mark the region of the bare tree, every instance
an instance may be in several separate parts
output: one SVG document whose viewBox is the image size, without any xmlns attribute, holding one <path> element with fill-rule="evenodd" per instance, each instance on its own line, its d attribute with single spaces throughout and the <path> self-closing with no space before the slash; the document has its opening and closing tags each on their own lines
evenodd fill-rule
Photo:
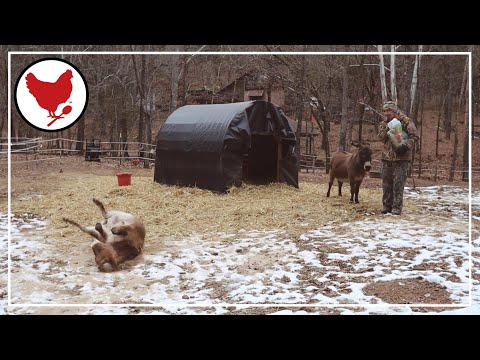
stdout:
<svg viewBox="0 0 480 360">
<path fill-rule="evenodd" d="M 343 85 L 342 89 L 343 93 L 342 100 L 342 107 L 341 124 L 340 133 L 339 146 L 339 150 L 347 151 L 346 137 L 347 133 L 348 117 L 348 65 L 345 65 L 343 69 Z"/>
<path fill-rule="evenodd" d="M 179 63 L 180 59 L 180 55 L 173 55 L 171 58 L 171 97 L 170 112 L 173 112 L 177 107 L 178 96 L 179 74 L 179 69 L 180 65 Z M 176 46 L 176 51 L 183 51 L 183 45 Z"/>
<path fill-rule="evenodd" d="M 99 56 L 78 53 L 69 58 L 68 50 L 129 51 L 129 46 L 116 45 L 92 47 L 63 45 L 66 59 L 78 65 L 86 77 L 89 87 L 89 103 L 82 120 L 65 132 L 65 136 L 79 139 L 78 150 L 82 149 L 85 138 L 103 133 L 114 142 L 122 132 L 122 140 L 137 140 L 150 143 L 149 134 L 168 117 L 168 113 L 191 99 L 189 89 L 200 89 L 204 86 L 210 90 L 221 88 L 249 71 L 261 69 L 269 77 L 265 92 L 274 98 L 276 87 L 283 87 L 285 99 L 282 109 L 290 117 L 297 117 L 301 128 L 305 126 L 301 122 L 306 99 L 313 94 L 321 104 L 313 113 L 322 137 L 322 155 L 324 149 L 327 162 L 329 157 L 330 121 L 341 114 L 342 139 L 340 148 L 348 149 L 350 130 L 358 124 L 358 140 L 366 138 L 370 132 L 377 132 L 377 121 L 369 128 L 375 114 L 367 110 L 366 105 L 377 110 L 381 103 L 390 100 L 405 101 L 404 108 L 420 127 L 425 125 L 424 138 L 438 120 L 430 116 L 433 110 L 435 118 L 439 111 L 438 141 L 444 140 L 445 120 L 451 114 L 453 132 L 469 113 L 464 110 L 467 78 L 463 81 L 464 59 L 448 56 L 447 62 L 443 56 L 403 55 L 392 45 L 378 45 L 373 51 L 392 51 L 387 57 L 374 53 L 358 57 L 359 63 L 353 64 L 346 70 L 347 61 L 357 56 L 318 55 L 305 57 L 278 54 L 247 56 L 243 55 L 201 56 L 170 55 L 166 56 L 136 55 L 106 55 Z M 458 140 L 457 146 L 463 146 L 464 176 L 467 176 L 469 135 L 469 123 L 467 119 L 464 141 L 453 137 L 462 135 L 452 132 L 452 143 L 426 144 L 424 139 L 423 149 L 419 148 L 414 156 L 425 164 L 429 152 L 438 154 L 440 161 L 445 148 L 451 156 Z M 303 45 L 287 45 L 249 46 L 207 45 L 209 50 L 238 50 L 299 51 Z M 12 134 L 47 136 L 24 123 L 13 105 L 12 112 Z M 4 134 L 7 126 L 7 88 L 4 83 L 0 90 L 0 128 Z M 38 55 L 17 56 L 11 70 L 14 78 L 29 63 L 38 59 Z M 405 45 L 405 51 L 460 50 L 439 46 Z M 354 46 L 313 46 L 309 48 L 315 51 L 360 50 Z M 3 56 L 0 60 L 0 77 L 5 80 L 7 71 L 6 46 L 1 46 Z M 472 58 L 474 75 L 480 68 L 480 59 L 477 52 Z M 60 46 L 52 45 L 34 49 L 47 51 L 60 50 Z M 473 89 L 480 89 L 480 77 L 472 77 Z M 35 47 L 9 45 L 8 49 L 31 50 Z M 138 49 L 158 50 L 162 45 L 147 45 Z M 458 147 L 456 163 L 458 169 L 462 150 Z M 192 45 L 191 49 L 201 51 L 205 46 Z M 472 106 L 478 107 L 474 92 Z M 448 160 L 448 165 L 453 169 L 453 157 Z M 183 50 L 181 46 L 170 46 L 171 49 Z M 304 128 L 296 130 L 298 134 L 305 132 Z M 358 108 L 360 101 L 366 104 Z M 209 103 L 215 99 L 209 97 Z"/>
<path fill-rule="evenodd" d="M 0 86 L 0 136 L 3 136 L 3 130 L 6 123 L 7 117 L 8 101 L 7 86 Z M 6 77 L 4 79 L 2 82 L 3 84 L 7 84 L 7 78 L 6 80 L 7 72 L 7 55 L 9 50 L 9 46 L 0 45 L 0 78 Z"/>
<path fill-rule="evenodd" d="M 467 57 L 465 64 L 464 72 L 462 81 L 461 92 L 461 96 L 460 100 L 462 100 L 462 97 L 465 99 L 464 124 L 464 133 L 463 156 L 463 166 L 462 181 L 468 181 L 469 173 L 469 142 L 471 141 L 469 131 L 469 104 L 468 97 L 474 94 L 469 94 L 468 90 L 469 88 L 469 81 L 467 77 L 468 70 L 469 64 L 469 58 Z M 473 46 L 469 46 L 469 51 L 473 52 L 474 48 Z M 462 96 L 464 92 L 465 96 Z M 473 115 L 472 117 L 472 123 L 473 121 Z"/>
<path fill-rule="evenodd" d="M 359 69 L 360 75 L 358 92 L 357 99 L 355 106 L 359 108 L 360 113 L 358 117 L 358 141 L 361 142 L 362 140 L 363 124 L 363 120 L 365 112 L 365 106 L 360 103 L 363 102 L 365 96 L 364 94 L 367 87 L 366 80 L 365 71 L 368 71 L 364 66 L 364 62 L 362 61 Z"/>
<path fill-rule="evenodd" d="M 417 54 L 415 60 L 413 72 L 412 76 L 412 80 L 410 90 L 410 101 L 409 110 L 408 112 L 409 116 L 412 116 L 414 108 L 416 93 L 418 81 L 418 70 L 420 66 L 421 56 L 420 54 Z M 422 52 L 423 49 L 423 45 L 419 45 L 418 52 Z"/>
<path fill-rule="evenodd" d="M 395 49 L 395 45 L 391 45 L 390 66 L 390 77 L 391 85 L 390 83 L 392 102 L 393 100 L 396 104 L 397 102 L 397 89 L 396 80 L 395 59 L 395 53 L 394 55 Z"/>
<path fill-rule="evenodd" d="M 452 127 L 453 109 L 453 102 L 454 98 L 453 93 L 453 66 L 449 61 L 447 67 L 448 68 L 447 75 L 447 86 L 446 101 L 444 109 L 444 121 L 445 135 L 447 140 L 450 140 Z"/>
<path fill-rule="evenodd" d="M 423 147 L 422 149 L 423 141 L 423 130 L 424 118 L 423 120 L 424 111 L 425 97 L 426 99 L 425 93 L 426 83 L 423 83 L 423 96 L 421 96 L 421 100 L 420 107 L 421 108 L 420 117 L 421 121 L 419 122 L 420 130 L 420 136 L 418 144 L 419 147 L 418 150 L 419 155 L 418 160 L 418 177 L 422 176 L 421 175 L 422 169 L 422 153 Z"/>
<path fill-rule="evenodd" d="M 326 115 L 325 108 L 321 99 L 318 99 L 319 105 L 319 117 L 322 119 L 323 123 L 323 133 L 322 144 L 325 150 L 326 161 L 325 162 L 326 169 L 326 173 L 328 173 L 330 168 L 330 144 L 328 139 L 328 135 L 330 130 L 330 121 Z"/>
<path fill-rule="evenodd" d="M 145 66 L 146 56 L 140 56 L 140 69 L 138 69 L 136 61 L 136 55 L 132 55 L 133 66 L 136 79 L 137 83 L 137 88 L 139 96 L 139 107 L 138 136 L 137 141 L 142 143 L 144 138 L 144 112 L 145 90 L 145 72 L 146 64 Z"/>
<path fill-rule="evenodd" d="M 454 134 L 454 141 L 451 166 L 450 165 L 449 181 L 453 181 L 456 169 L 456 165 L 458 148 L 458 137 L 457 120 L 457 116 L 461 111 L 463 100 L 467 105 L 468 110 L 468 100 L 465 96 L 467 92 L 466 90 L 468 67 L 469 58 L 467 56 L 463 73 L 460 94 L 458 98 L 457 105 L 457 110 L 453 115 L 453 119 L 452 126 Z M 468 117 L 465 122 L 468 123 Z M 466 115 L 469 111 L 465 111 Z"/>
<path fill-rule="evenodd" d="M 450 168 L 449 177 L 449 181 L 453 181 L 454 179 L 455 172 L 456 168 L 457 154 L 458 144 L 458 140 L 457 119 L 457 115 L 455 112 L 452 119 L 453 119 L 452 124 L 454 135 L 454 142 L 452 156 L 452 160 Z"/>
<path fill-rule="evenodd" d="M 385 103 L 387 100 L 387 91 L 385 75 L 385 68 L 383 54 L 379 54 L 379 59 L 380 79 L 381 91 L 382 99 L 382 103 Z M 378 51 L 381 52 L 383 51 L 383 47 L 382 45 L 378 45 Z"/>
<path fill-rule="evenodd" d="M 439 155 L 438 149 L 439 147 L 440 128 L 440 126 L 442 115 L 442 111 L 444 107 L 446 98 L 444 98 L 442 103 L 439 107 L 437 122 L 436 131 L 435 153 L 435 156 L 438 157 Z"/>
<path fill-rule="evenodd" d="M 296 113 L 297 121 L 296 138 L 297 136 L 296 154 L 298 161 L 298 169 L 300 172 L 300 155 L 301 151 L 300 151 L 302 128 L 303 114 L 304 92 L 304 85 L 306 56 L 302 54 L 301 59 L 301 64 L 299 80 L 299 90 L 297 93 L 296 105 L 297 109 Z M 306 47 L 304 44 L 303 49 L 305 53 Z"/>
</svg>

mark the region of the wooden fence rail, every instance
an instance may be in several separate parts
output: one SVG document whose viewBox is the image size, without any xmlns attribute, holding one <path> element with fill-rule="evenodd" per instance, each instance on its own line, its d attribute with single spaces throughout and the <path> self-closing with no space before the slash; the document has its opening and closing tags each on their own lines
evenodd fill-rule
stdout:
<svg viewBox="0 0 480 360">
<path fill-rule="evenodd" d="M 12 159 L 12 164 L 36 161 L 44 161 L 46 156 L 54 156 L 47 159 L 75 155 L 84 155 L 87 150 L 89 142 L 87 140 L 86 145 L 82 151 L 76 150 L 78 141 L 69 139 L 59 138 L 52 139 L 32 138 L 19 138 L 11 140 L 10 154 L 16 157 Z M 97 141 L 99 156 L 100 160 L 112 160 L 120 163 L 134 160 L 142 161 L 145 167 L 152 166 L 155 160 L 156 145 L 152 144 L 137 142 L 117 142 Z M 313 154 L 300 154 L 300 171 L 313 172 L 317 171 L 326 173 L 325 162 L 329 159 Z M 420 178 L 431 179 L 435 181 L 448 179 L 451 171 L 450 166 L 446 165 L 439 165 L 436 163 L 427 163 L 425 167 L 421 168 L 421 174 Z M 0 138 L 0 164 L 8 161 L 8 142 L 6 138 Z M 380 173 L 380 160 L 374 159 L 372 162 L 372 177 Z M 465 172 L 460 165 L 458 170 L 454 171 L 455 177 L 460 180 L 464 178 Z M 472 178 L 480 178 L 480 167 L 471 167 Z M 418 178 L 419 168 L 418 163 L 414 163 L 411 174 Z M 32 154 L 36 154 L 35 159 L 27 156 Z M 25 158 L 15 156 L 24 154 Z"/>
</svg>

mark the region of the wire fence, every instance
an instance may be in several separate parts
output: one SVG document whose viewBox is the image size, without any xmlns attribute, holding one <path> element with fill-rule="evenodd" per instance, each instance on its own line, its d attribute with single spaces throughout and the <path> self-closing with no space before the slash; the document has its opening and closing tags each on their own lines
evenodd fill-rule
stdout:
<svg viewBox="0 0 480 360">
<path fill-rule="evenodd" d="M 449 180 L 452 171 L 451 166 L 439 164 L 435 162 L 424 162 L 421 167 L 416 160 L 411 167 L 410 177 L 414 177 L 436 181 L 439 180 Z M 327 173 L 326 162 L 330 162 L 330 158 L 323 156 L 308 154 L 300 154 L 300 171 L 307 172 L 322 172 Z M 464 170 L 461 161 L 457 162 L 460 166 L 453 170 L 453 180 L 459 180 L 468 181 L 469 173 L 469 169 Z M 370 177 L 380 177 L 381 161 L 373 159 L 372 162 L 372 167 L 370 171 Z M 480 167 L 472 167 L 471 171 L 472 175 L 472 179 L 480 179 Z"/>
<path fill-rule="evenodd" d="M 117 161 L 121 164 L 125 162 L 143 163 L 145 167 L 151 167 L 155 160 L 156 145 L 152 144 L 137 142 L 109 142 L 92 139 L 81 142 L 76 140 L 60 138 L 51 139 L 33 138 L 20 138 L 11 140 L 10 151 L 11 155 L 20 155 L 11 159 L 12 164 L 29 162 L 50 160 L 71 155 L 84 155 L 86 161 L 95 161 L 112 160 Z M 0 163 L 8 161 L 8 139 L 0 138 Z"/>
<path fill-rule="evenodd" d="M 72 155 L 84 155 L 86 161 L 115 161 L 121 164 L 131 163 L 135 165 L 143 164 L 145 168 L 154 166 L 155 159 L 156 145 L 141 142 L 101 141 L 93 139 L 84 141 L 79 145 L 80 141 L 61 138 L 48 139 L 38 138 L 16 138 L 11 140 L 11 155 L 20 155 L 10 159 L 13 164 L 52 160 Z M 450 166 L 440 164 L 436 162 L 424 162 L 421 167 L 418 162 L 413 162 L 411 169 L 411 176 L 432 180 L 448 180 L 452 171 Z M 326 172 L 326 163 L 328 158 L 313 154 L 300 154 L 300 171 L 309 172 Z M 8 161 L 8 138 L 0 138 L 0 164 Z M 459 167 L 453 171 L 454 180 L 468 180 L 468 170 L 463 169 L 459 160 Z M 375 178 L 380 172 L 380 161 L 373 159 L 370 174 Z M 480 179 L 480 167 L 471 167 L 472 179 Z"/>
</svg>

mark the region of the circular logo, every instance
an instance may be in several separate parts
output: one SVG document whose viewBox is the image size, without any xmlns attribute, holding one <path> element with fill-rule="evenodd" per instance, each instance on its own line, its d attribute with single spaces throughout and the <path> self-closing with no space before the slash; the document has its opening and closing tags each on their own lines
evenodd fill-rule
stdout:
<svg viewBox="0 0 480 360">
<path fill-rule="evenodd" d="M 22 73 L 18 79 L 15 88 L 15 101 L 18 112 L 29 125 L 41 131 L 58 131 L 66 129 L 74 125 L 85 112 L 88 101 L 88 89 L 86 81 L 82 73 L 72 64 L 62 59 L 48 58 L 39 60 L 29 65 Z"/>
</svg>

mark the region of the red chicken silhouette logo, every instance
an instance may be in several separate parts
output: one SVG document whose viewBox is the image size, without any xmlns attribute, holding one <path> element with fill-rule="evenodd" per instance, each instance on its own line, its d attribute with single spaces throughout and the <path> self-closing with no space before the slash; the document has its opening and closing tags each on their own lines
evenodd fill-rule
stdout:
<svg viewBox="0 0 480 360">
<path fill-rule="evenodd" d="M 87 81 L 80 69 L 70 62 L 59 58 L 43 58 L 33 62 L 26 66 L 17 79 L 14 92 L 16 109 L 23 120 L 30 126 L 40 131 L 51 132 L 61 131 L 69 128 L 82 119 L 87 108 L 89 96 Z"/>
<path fill-rule="evenodd" d="M 66 102 L 70 97 L 73 88 L 71 80 L 73 76 L 72 70 L 68 69 L 53 83 L 40 80 L 31 72 L 26 75 L 26 81 L 27 87 L 32 95 L 34 96 L 39 106 L 48 111 L 49 115 L 47 116 L 53 119 L 47 126 L 51 126 L 56 120 L 63 118 L 63 116 L 71 112 L 72 108 L 70 105 L 65 106 L 60 115 L 56 115 L 56 112 L 59 105 Z"/>
</svg>

